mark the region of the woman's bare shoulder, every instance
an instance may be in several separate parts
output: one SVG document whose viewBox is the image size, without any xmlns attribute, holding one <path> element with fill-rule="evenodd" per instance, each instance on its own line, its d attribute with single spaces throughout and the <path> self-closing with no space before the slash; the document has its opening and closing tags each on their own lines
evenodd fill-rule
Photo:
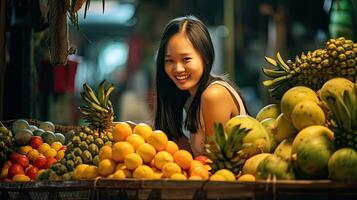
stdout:
<svg viewBox="0 0 357 200">
<path fill-rule="evenodd" d="M 225 99 L 230 97 L 230 94 L 228 90 L 223 86 L 219 84 L 214 84 L 206 88 L 202 94 L 202 100 L 205 101 L 212 102 L 221 101 Z"/>
</svg>

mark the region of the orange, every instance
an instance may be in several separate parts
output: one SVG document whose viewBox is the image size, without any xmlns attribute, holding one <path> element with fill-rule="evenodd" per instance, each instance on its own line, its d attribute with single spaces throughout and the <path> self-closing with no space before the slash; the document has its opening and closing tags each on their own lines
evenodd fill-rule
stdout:
<svg viewBox="0 0 357 200">
<path fill-rule="evenodd" d="M 190 177 L 194 175 L 200 176 L 203 180 L 205 180 L 209 178 L 209 173 L 207 169 L 203 167 L 196 167 L 192 169 L 190 173 Z"/>
<path fill-rule="evenodd" d="M 161 151 L 157 153 L 154 158 L 154 163 L 156 168 L 161 170 L 166 163 L 173 162 L 173 158 L 171 154 L 165 151 Z"/>
<path fill-rule="evenodd" d="M 42 144 L 38 147 L 38 151 L 43 154 L 49 149 L 52 147 L 47 143 L 44 143 Z"/>
<path fill-rule="evenodd" d="M 148 139 L 152 133 L 152 129 L 148 124 L 144 123 L 140 123 L 136 125 L 133 130 L 133 133 L 136 134 L 140 135 L 145 141 L 148 141 Z"/>
<path fill-rule="evenodd" d="M 58 141 L 54 142 L 50 145 L 51 147 L 52 148 L 56 150 L 57 152 L 62 146 L 63 145 L 59 142 Z"/>
<path fill-rule="evenodd" d="M 175 173 L 171 175 L 170 179 L 175 180 L 187 180 L 187 177 L 184 175 L 180 173 Z"/>
<path fill-rule="evenodd" d="M 18 174 L 14 176 L 13 176 L 12 180 L 15 181 L 23 182 L 27 182 L 31 180 L 30 177 L 27 176 L 23 174 Z"/>
<path fill-rule="evenodd" d="M 245 181 L 249 182 L 254 181 L 256 180 L 255 176 L 251 174 L 245 174 L 241 176 L 238 178 L 238 181 Z"/>
<path fill-rule="evenodd" d="M 61 160 L 64 156 L 65 152 L 65 150 L 61 150 L 57 152 L 56 158 L 57 160 Z"/>
<path fill-rule="evenodd" d="M 119 122 L 115 124 L 115 125 L 112 129 L 113 140 L 116 142 L 123 141 L 130 135 L 132 134 L 132 129 L 128 123 L 124 122 Z"/>
<path fill-rule="evenodd" d="M 154 171 L 153 179 L 161 179 L 163 175 L 162 171 L 157 169 L 154 167 L 152 167 L 153 173 Z"/>
<path fill-rule="evenodd" d="M 114 161 L 119 162 L 123 162 L 127 154 L 134 153 L 134 149 L 130 143 L 123 141 L 121 142 L 116 142 L 112 147 L 112 156 Z"/>
<path fill-rule="evenodd" d="M 93 165 L 91 165 L 86 168 L 85 169 L 83 172 L 84 176 L 83 178 L 88 179 L 93 179 L 99 177 L 98 167 Z"/>
<path fill-rule="evenodd" d="M 156 150 L 151 144 L 145 143 L 143 144 L 142 144 L 137 148 L 136 153 L 141 156 L 144 162 L 146 163 L 150 163 L 153 159 L 156 154 Z"/>
<path fill-rule="evenodd" d="M 143 164 L 143 160 L 142 159 L 138 154 L 134 153 L 131 153 L 127 155 L 124 160 L 124 163 L 127 169 L 132 170 L 133 170 L 142 165 Z"/>
<path fill-rule="evenodd" d="M 57 153 L 57 151 L 55 149 L 51 148 L 47 150 L 44 154 L 45 157 L 48 158 L 52 157 L 52 158 L 56 157 Z"/>
<path fill-rule="evenodd" d="M 179 149 L 178 145 L 174 142 L 172 141 L 168 141 L 166 147 L 165 146 L 165 151 L 169 152 L 171 155 L 174 155 L 175 152 L 179 150 Z"/>
<path fill-rule="evenodd" d="M 133 178 L 148 179 L 150 179 L 154 178 L 154 174 L 153 169 L 146 165 L 142 165 L 138 167 L 134 170 L 133 174 Z"/>
<path fill-rule="evenodd" d="M 166 163 L 163 167 L 162 169 L 163 175 L 163 177 L 168 178 L 170 178 L 173 174 L 177 173 L 181 174 L 181 169 L 179 165 L 175 163 L 171 162 L 168 162 L 170 163 Z"/>
<path fill-rule="evenodd" d="M 191 153 L 185 150 L 180 150 L 176 152 L 175 153 L 173 156 L 174 160 L 181 168 L 185 170 L 190 168 L 191 164 L 192 160 L 193 162 L 193 158 L 191 154 Z"/>
<path fill-rule="evenodd" d="M 30 150 L 27 154 L 27 157 L 32 161 L 36 160 L 36 159 L 39 155 L 40 153 L 35 149 Z"/>
<path fill-rule="evenodd" d="M 99 153 L 99 160 L 110 159 L 112 159 L 112 147 L 111 147 L 108 145 L 104 145 L 104 146 L 100 148 Z"/>
<path fill-rule="evenodd" d="M 105 159 L 101 161 L 100 161 L 98 166 L 99 174 L 103 176 L 107 176 L 114 173 L 116 165 L 116 164 L 113 160 L 109 159 Z"/>
<path fill-rule="evenodd" d="M 79 180 L 85 178 L 85 176 L 84 172 L 87 167 L 89 167 L 89 165 L 85 164 L 79 164 L 75 169 L 73 174 L 73 178 L 76 180 Z"/>
<path fill-rule="evenodd" d="M 188 178 L 190 180 L 203 180 L 203 178 L 201 176 L 197 175 L 193 175 Z"/>
<path fill-rule="evenodd" d="M 28 152 L 33 149 L 30 145 L 28 145 L 20 147 L 18 152 L 21 154 L 26 155 L 27 155 Z"/>
<path fill-rule="evenodd" d="M 125 174 L 126 178 L 131 178 L 131 173 L 127 168 L 124 163 L 118 163 L 116 167 L 115 171 L 122 170 Z"/>
<path fill-rule="evenodd" d="M 204 166 L 200 161 L 194 160 L 193 160 L 190 165 L 190 170 L 189 170 L 190 172 L 193 168 L 198 167 L 204 167 Z"/>
<path fill-rule="evenodd" d="M 115 171 L 115 172 L 111 178 L 114 179 L 123 179 L 127 178 L 125 173 L 124 170 L 119 170 Z"/>
<path fill-rule="evenodd" d="M 152 135 L 148 138 L 148 143 L 154 146 L 157 151 L 161 151 L 165 150 L 168 140 L 167 136 L 163 131 L 159 130 L 155 130 Z"/>
<path fill-rule="evenodd" d="M 134 148 L 135 151 L 140 145 L 145 143 L 145 140 L 140 136 L 136 134 L 131 134 L 133 135 L 129 135 L 126 139 L 125 141 L 130 143 Z"/>
</svg>

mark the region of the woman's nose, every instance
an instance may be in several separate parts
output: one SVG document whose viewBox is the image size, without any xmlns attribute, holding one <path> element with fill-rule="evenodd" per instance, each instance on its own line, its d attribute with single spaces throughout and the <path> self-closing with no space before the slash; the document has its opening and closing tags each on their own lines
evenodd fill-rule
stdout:
<svg viewBox="0 0 357 200">
<path fill-rule="evenodd" d="M 181 72 L 185 71 L 185 67 L 184 64 L 180 63 L 176 63 L 175 68 L 175 72 Z"/>
</svg>

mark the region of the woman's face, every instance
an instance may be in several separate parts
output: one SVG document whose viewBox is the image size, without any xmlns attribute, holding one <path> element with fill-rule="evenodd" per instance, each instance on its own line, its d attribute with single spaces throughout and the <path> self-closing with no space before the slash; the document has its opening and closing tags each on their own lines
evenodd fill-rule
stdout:
<svg viewBox="0 0 357 200">
<path fill-rule="evenodd" d="M 165 72 L 180 90 L 187 90 L 192 95 L 194 95 L 197 89 L 199 81 L 203 73 L 204 68 L 204 64 L 203 60 L 198 52 L 196 51 L 191 43 L 184 33 L 180 32 L 171 37 L 168 42 L 166 47 L 165 58 Z"/>
</svg>

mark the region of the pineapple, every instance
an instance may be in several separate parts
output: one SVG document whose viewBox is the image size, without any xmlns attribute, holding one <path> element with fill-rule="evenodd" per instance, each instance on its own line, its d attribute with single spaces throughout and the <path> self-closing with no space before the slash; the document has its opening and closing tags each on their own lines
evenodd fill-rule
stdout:
<svg viewBox="0 0 357 200">
<path fill-rule="evenodd" d="M 303 53 L 295 58 L 295 63 L 289 60 L 286 64 L 279 53 L 277 53 L 277 60 L 265 56 L 266 61 L 271 64 L 274 68 L 263 68 L 263 73 L 270 79 L 263 81 L 263 85 L 270 88 L 268 90 L 271 96 L 280 99 L 285 92 L 292 87 L 300 85 L 310 87 L 311 89 L 318 90 L 327 81 L 335 77 L 343 77 L 353 81 L 357 81 L 357 43 L 353 43 L 353 41 L 342 37 L 335 39 L 328 40 L 324 49 L 318 49 L 312 52 L 308 52 L 306 55 Z"/>
<path fill-rule="evenodd" d="M 110 131 L 112 127 L 114 116 L 113 107 L 109 99 L 110 94 L 114 88 L 111 83 L 106 89 L 104 80 L 99 86 L 97 94 L 86 84 L 83 85 L 84 90 L 81 94 L 85 104 L 80 107 L 80 111 L 85 115 L 85 120 L 90 124 L 87 126 L 83 126 L 78 132 L 74 134 L 70 141 L 67 145 L 67 149 L 65 153 L 65 157 L 51 167 L 51 169 L 44 173 L 40 179 L 49 179 L 53 180 L 70 179 L 76 166 L 83 164 L 95 165 L 98 166 L 99 162 L 99 149 L 105 145 L 112 145 L 113 137 Z"/>
<path fill-rule="evenodd" d="M 242 128 L 238 125 L 234 127 L 231 134 L 227 137 L 224 131 L 223 125 L 219 123 L 214 125 L 215 127 L 215 135 L 208 138 L 207 143 L 205 146 L 205 152 L 208 158 L 212 160 L 211 167 L 213 173 L 220 169 L 227 169 L 231 171 L 235 174 L 238 174 L 241 170 L 244 164 L 246 158 L 244 156 L 241 150 L 243 145 L 243 139 L 250 130 L 251 129 Z"/>
<path fill-rule="evenodd" d="M 9 130 L 0 122 L 0 167 L 8 160 L 9 160 L 14 148 L 14 138 L 12 135 L 11 131 Z"/>
</svg>

